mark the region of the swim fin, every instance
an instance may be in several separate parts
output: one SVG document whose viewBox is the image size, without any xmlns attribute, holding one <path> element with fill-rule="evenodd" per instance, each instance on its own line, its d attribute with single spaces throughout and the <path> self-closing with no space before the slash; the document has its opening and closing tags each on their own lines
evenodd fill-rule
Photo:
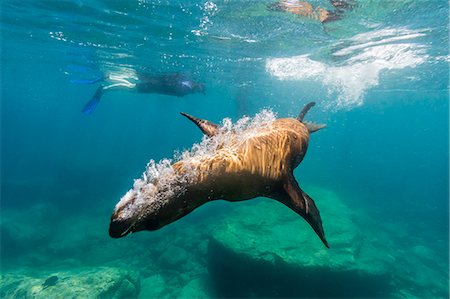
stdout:
<svg viewBox="0 0 450 299">
<path fill-rule="evenodd" d="M 86 103 L 82 110 L 82 113 L 86 115 L 89 115 L 93 113 L 100 101 L 103 94 L 103 86 L 99 86 L 94 95 L 89 102 Z"/>
</svg>

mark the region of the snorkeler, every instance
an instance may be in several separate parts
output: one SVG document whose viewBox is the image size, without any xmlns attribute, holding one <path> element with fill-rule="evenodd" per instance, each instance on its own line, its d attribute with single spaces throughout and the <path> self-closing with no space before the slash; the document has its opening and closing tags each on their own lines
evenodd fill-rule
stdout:
<svg viewBox="0 0 450 299">
<path fill-rule="evenodd" d="M 318 20 L 322 23 L 324 23 L 341 19 L 345 11 L 353 9 L 356 6 L 356 2 L 353 0 L 330 0 L 330 2 L 335 8 L 334 12 L 320 7 L 314 8 L 309 2 L 297 0 L 279 0 L 278 2 L 270 5 L 269 9 L 288 12 L 314 20 Z"/>
<path fill-rule="evenodd" d="M 137 78 L 126 78 L 119 76 L 110 75 L 108 78 L 111 84 L 107 85 L 101 85 L 96 91 L 94 95 L 88 103 L 83 107 L 82 112 L 88 115 L 92 114 L 99 103 L 103 94 L 107 91 L 124 89 L 138 92 L 139 93 L 155 93 L 174 96 L 181 97 L 194 93 L 201 93 L 205 94 L 205 86 L 201 83 L 196 82 L 190 79 L 189 75 L 178 73 L 172 73 L 158 76 L 140 73 L 141 74 L 137 74 Z"/>
</svg>

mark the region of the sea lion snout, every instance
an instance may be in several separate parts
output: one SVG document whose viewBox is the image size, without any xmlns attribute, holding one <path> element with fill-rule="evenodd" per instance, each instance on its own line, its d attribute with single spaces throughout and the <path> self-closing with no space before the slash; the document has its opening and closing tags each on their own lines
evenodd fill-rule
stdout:
<svg viewBox="0 0 450 299">
<path fill-rule="evenodd" d="M 132 232 L 133 224 L 130 220 L 126 220 L 114 219 L 114 214 L 111 220 L 109 229 L 109 233 L 110 237 L 115 238 L 120 238 L 125 236 Z"/>
<path fill-rule="evenodd" d="M 109 235 L 113 238 L 120 238 L 125 236 L 131 233 L 143 230 L 148 230 L 150 231 L 159 229 L 161 226 L 161 219 L 157 219 L 153 217 L 149 218 L 145 216 L 142 220 L 131 218 L 124 218 L 120 217 L 115 213 L 112 214 L 109 230 Z"/>
<path fill-rule="evenodd" d="M 139 215 L 135 203 L 137 199 L 137 193 L 132 190 L 130 190 L 123 196 L 121 200 L 116 206 L 111 216 L 111 220 L 109 230 L 109 235 L 113 238 L 119 238 L 127 235 L 135 230 L 134 226 Z"/>
</svg>

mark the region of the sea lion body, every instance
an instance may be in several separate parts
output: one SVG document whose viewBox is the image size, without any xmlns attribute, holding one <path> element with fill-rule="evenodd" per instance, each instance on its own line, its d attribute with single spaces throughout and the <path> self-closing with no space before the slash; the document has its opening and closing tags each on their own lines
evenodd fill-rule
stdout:
<svg viewBox="0 0 450 299">
<path fill-rule="evenodd" d="M 323 230 L 319 212 L 313 200 L 299 188 L 292 171 L 300 164 L 307 151 L 310 133 L 324 127 L 302 122 L 304 115 L 313 106 L 312 102 L 306 106 L 297 119 L 291 118 L 282 118 L 237 133 L 232 131 L 221 132 L 216 124 L 183 114 L 199 126 L 206 135 L 211 137 L 215 149 L 208 154 L 187 157 L 171 165 L 170 170 L 157 178 L 150 179 L 146 178 L 134 186 L 118 203 L 111 218 L 110 233 L 111 237 L 122 237 L 129 233 L 144 230 L 156 230 L 184 216 L 209 201 L 221 199 L 229 201 L 239 201 L 262 196 L 272 198 L 286 205 L 307 220 L 319 236 L 326 246 L 328 246 Z"/>
<path fill-rule="evenodd" d="M 293 118 L 276 119 L 272 124 L 266 124 L 256 130 L 252 130 L 249 137 L 236 136 L 224 147 L 218 149 L 215 155 L 198 160 L 194 162 L 188 161 L 177 162 L 173 166 L 177 172 L 183 172 L 189 169 L 193 169 L 197 176 L 198 186 L 191 186 L 194 190 L 205 188 L 214 191 L 209 195 L 209 199 L 224 199 L 230 201 L 237 201 L 258 196 L 270 195 L 272 185 L 276 185 L 286 178 L 287 174 L 298 166 L 305 154 L 308 145 L 309 133 L 305 125 Z"/>
</svg>

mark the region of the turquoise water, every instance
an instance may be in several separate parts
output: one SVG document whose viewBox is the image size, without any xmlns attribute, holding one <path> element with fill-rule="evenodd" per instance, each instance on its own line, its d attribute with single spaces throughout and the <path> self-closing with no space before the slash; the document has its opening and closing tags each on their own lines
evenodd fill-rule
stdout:
<svg viewBox="0 0 450 299">
<path fill-rule="evenodd" d="M 357 1 L 358 5 L 340 20 L 324 24 L 283 12 L 267 10 L 268 1 L 1 1 L 1 268 L 0 297 L 137 297 L 141 298 L 270 297 L 449 297 L 449 200 L 448 1 Z M 150 159 L 173 158 L 174 152 L 186 150 L 203 138 L 199 129 L 178 114 L 182 111 L 220 124 L 225 117 L 234 121 L 270 109 L 280 117 L 294 117 L 310 100 L 317 103 L 306 119 L 327 124 L 326 128 L 312 135 L 307 155 L 295 172 L 296 179 L 318 205 L 331 249 L 326 249 L 305 221 L 285 207 L 266 198 L 232 203 L 219 201 L 206 204 L 185 217 L 155 232 L 144 231 L 118 239 L 109 238 L 108 229 L 113 208 L 144 170 Z M 197 93 L 183 97 L 116 91 L 105 94 L 92 116 L 80 112 L 100 84 L 75 84 L 72 80 L 90 80 L 104 74 L 128 78 L 139 72 L 158 74 L 182 72 L 206 85 L 206 94 Z M 327 0 L 316 0 L 312 5 L 333 9 Z M 45 288 L 46 279 L 57 275 L 58 281 Z"/>
</svg>

